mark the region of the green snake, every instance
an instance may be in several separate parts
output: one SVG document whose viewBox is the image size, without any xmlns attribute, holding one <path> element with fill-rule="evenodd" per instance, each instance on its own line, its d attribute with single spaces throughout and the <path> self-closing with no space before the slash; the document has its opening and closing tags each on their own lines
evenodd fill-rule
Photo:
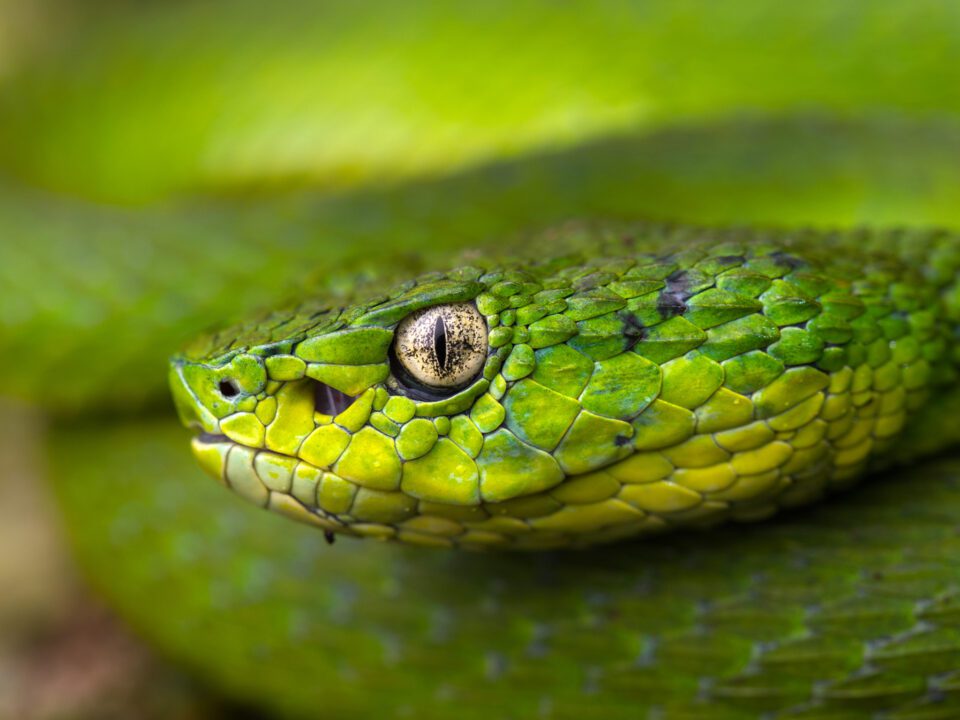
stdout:
<svg viewBox="0 0 960 720">
<path fill-rule="evenodd" d="M 409 17 L 390 8 L 360 18 L 341 8 L 315 21 L 304 9 L 268 24 L 250 3 L 233 14 L 186 4 L 80 20 L 63 56 L 29 61 L 4 84 L 0 231 L 30 244 L 2 243 L 2 390 L 48 412 L 50 473 L 75 550 L 96 587 L 161 651 L 226 693 L 288 717 L 687 718 L 949 719 L 960 716 L 960 580 L 956 526 L 960 473 L 955 457 L 919 462 L 956 442 L 960 243 L 946 230 L 853 230 L 854 223 L 957 226 L 960 140 L 950 64 L 914 48 L 956 48 L 955 10 L 930 4 L 928 16 L 881 2 L 849 15 L 825 3 L 790 12 L 754 2 L 727 16 L 706 6 L 566 6 L 532 35 L 543 15 L 534 3 L 485 11 L 418 6 Z M 447 100 L 428 79 L 451 47 L 461 49 L 447 76 L 487 77 L 494 97 L 522 76 L 543 93 L 493 114 L 477 91 Z M 357 62 L 355 78 L 395 90 L 380 106 L 408 111 L 378 116 L 361 86 L 338 80 L 344 57 Z M 167 62 L 198 38 L 212 38 L 194 73 L 169 74 Z M 200 463 L 235 494 L 203 477 L 165 400 L 166 375 Z M 725 75 L 683 65 L 682 47 L 709 49 Z M 323 77 L 330 104 L 311 109 L 296 78 Z M 780 53 L 799 26 L 815 29 L 799 63 Z M 750 83 L 735 78 L 755 62 L 747 37 L 774 58 Z M 866 475 L 858 487 L 758 524 L 744 524 L 844 488 Z M 862 112 L 879 106 L 941 115 L 924 118 Z M 132 66 L 154 81 L 130 88 L 122 82 Z M 261 89 L 236 106 L 230 82 Z M 504 68 L 489 73 L 490 60 L 517 46 Z M 176 131 L 140 138 L 144 121 Z M 375 144 L 362 128 L 396 127 Z M 564 63 L 533 61 L 561 46 Z M 622 65 L 612 58 L 649 42 Z M 95 88 L 99 103 L 75 103 Z"/>
<path fill-rule="evenodd" d="M 445 547 L 509 547 L 543 549 L 582 545 L 730 518 L 757 519 L 854 481 L 873 460 L 910 459 L 923 447 L 937 450 L 953 441 L 951 394 L 957 374 L 954 340 L 960 320 L 960 243 L 950 233 L 861 234 L 842 239 L 813 233 L 785 238 L 730 231 L 574 227 L 548 236 L 549 250 L 571 244 L 580 251 L 552 257 L 533 241 L 531 259 L 437 271 L 349 304 L 306 300 L 204 340 L 171 363 L 171 384 L 182 421 L 200 433 L 193 446 L 198 460 L 212 475 L 252 501 L 333 531 Z M 916 439 L 901 437 L 908 424 Z"/>
</svg>

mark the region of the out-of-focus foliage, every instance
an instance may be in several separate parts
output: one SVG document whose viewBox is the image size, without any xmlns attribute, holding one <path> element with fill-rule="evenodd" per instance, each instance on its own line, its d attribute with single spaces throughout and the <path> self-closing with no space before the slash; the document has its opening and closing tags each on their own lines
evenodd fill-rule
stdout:
<svg viewBox="0 0 960 720">
<path fill-rule="evenodd" d="M 75 13 L 71 11 L 71 6 L 60 0 L 32 0 L 28 3 L 17 0 L 0 0 L 0 81 L 19 70 L 29 60 L 53 49 L 61 35 L 68 27 L 72 27 Z"/>
<path fill-rule="evenodd" d="M 893 107 L 917 115 L 960 108 L 960 55 L 960 5 L 942 0 L 779 1 L 647 0 L 575 0 L 563 3 L 528 0 L 327 3 L 242 0 L 149 3 L 96 0 L 46 14 L 42 29 L 65 25 L 54 48 L 10 79 L 0 98 L 0 162 L 26 181 L 88 197 L 140 201 L 176 194 L 298 182 L 333 186 L 440 173 L 493 158 L 568 145 L 588 138 L 746 112 L 787 113 L 810 110 L 846 114 Z"/>
</svg>

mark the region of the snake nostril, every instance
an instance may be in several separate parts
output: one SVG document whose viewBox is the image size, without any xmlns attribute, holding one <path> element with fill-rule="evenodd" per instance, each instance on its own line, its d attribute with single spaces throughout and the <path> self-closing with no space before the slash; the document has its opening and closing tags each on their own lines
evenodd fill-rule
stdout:
<svg viewBox="0 0 960 720">
<path fill-rule="evenodd" d="M 325 415 L 334 416 L 338 415 L 348 408 L 353 404 L 355 398 L 346 394 L 319 381 L 314 381 L 315 411 Z"/>
<path fill-rule="evenodd" d="M 235 381 L 228 379 L 220 380 L 218 387 L 221 394 L 226 398 L 230 399 L 238 395 L 240 391 Z"/>
</svg>

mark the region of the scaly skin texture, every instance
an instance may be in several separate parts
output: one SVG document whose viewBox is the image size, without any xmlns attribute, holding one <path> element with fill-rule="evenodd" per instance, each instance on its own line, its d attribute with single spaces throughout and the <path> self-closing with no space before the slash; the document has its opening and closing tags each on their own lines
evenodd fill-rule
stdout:
<svg viewBox="0 0 960 720">
<path fill-rule="evenodd" d="M 530 259 L 484 263 L 431 274 L 340 306 L 325 300 L 306 301 L 201 341 L 171 364 L 171 385 L 183 422 L 203 433 L 193 444 L 200 463 L 215 477 L 253 502 L 332 531 L 439 546 L 549 548 L 589 544 L 690 525 L 762 518 L 852 482 L 866 467 L 917 455 L 915 444 L 900 442 L 905 426 L 931 427 L 945 415 L 927 407 L 929 396 L 952 391 L 957 379 L 953 339 L 960 311 L 958 240 L 947 233 L 764 234 L 691 228 L 573 226 L 531 241 Z M 474 308 L 485 317 L 484 364 L 465 387 L 429 391 L 405 375 L 398 362 L 397 326 L 423 310 L 446 306 Z M 958 432 L 943 426 L 929 442 L 933 449 L 953 441 Z M 342 405 L 330 410 L 322 401 L 329 388 L 344 394 Z"/>
</svg>

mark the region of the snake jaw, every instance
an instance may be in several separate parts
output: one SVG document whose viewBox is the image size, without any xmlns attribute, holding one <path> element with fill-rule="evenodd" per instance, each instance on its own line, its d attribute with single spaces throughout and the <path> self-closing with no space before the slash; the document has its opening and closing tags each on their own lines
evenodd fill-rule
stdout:
<svg viewBox="0 0 960 720">
<path fill-rule="evenodd" d="M 346 523 L 334 514 L 317 507 L 317 482 L 325 476 L 327 484 L 345 481 L 332 474 L 290 457 L 259 448 L 247 447 L 222 434 L 201 433 L 192 439 L 191 448 L 194 456 L 203 471 L 223 485 L 257 506 L 279 512 L 295 520 L 320 527 L 327 535 L 332 532 L 354 534 Z"/>
</svg>

